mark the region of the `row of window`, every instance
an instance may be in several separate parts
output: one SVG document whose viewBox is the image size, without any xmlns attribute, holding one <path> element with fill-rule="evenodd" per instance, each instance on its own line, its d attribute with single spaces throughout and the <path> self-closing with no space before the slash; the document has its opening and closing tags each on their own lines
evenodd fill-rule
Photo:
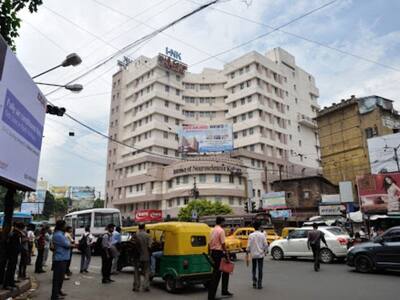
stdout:
<svg viewBox="0 0 400 300">
<path fill-rule="evenodd" d="M 221 183 L 222 181 L 222 176 L 226 176 L 224 175 L 219 174 L 211 175 L 201 174 L 196 177 L 198 182 L 201 183 L 206 183 L 208 179 L 213 178 L 213 182 L 216 183 Z M 168 188 L 172 188 L 174 186 L 174 182 L 176 186 L 183 184 L 189 184 L 189 175 L 185 175 L 183 176 L 179 176 L 177 177 L 173 180 L 169 180 L 168 183 Z M 243 182 L 242 177 L 238 176 L 231 175 L 227 175 L 228 177 L 229 183 L 242 185 Z"/>
<path fill-rule="evenodd" d="M 265 102 L 267 102 L 269 107 L 271 108 L 275 108 L 278 112 L 283 113 L 285 113 L 285 109 L 286 107 L 288 111 L 289 109 L 289 105 L 285 105 L 268 97 L 262 95 L 257 93 L 258 94 L 251 95 L 232 102 L 232 108 L 236 108 L 239 104 L 243 106 L 247 103 L 252 103 L 254 97 L 258 103 L 265 106 Z"/>
<path fill-rule="evenodd" d="M 259 73 L 263 73 L 269 78 L 274 78 L 275 81 L 281 84 L 282 84 L 283 79 L 286 83 L 287 82 L 287 78 L 273 71 L 258 63 L 254 63 L 254 64 L 250 64 L 246 66 L 232 72 L 227 75 L 232 79 L 234 79 L 237 74 L 239 76 L 245 73 L 248 73 L 253 66 L 254 65 L 254 67 Z"/>
<path fill-rule="evenodd" d="M 252 119 L 255 115 L 255 117 L 259 117 L 263 120 L 265 120 L 265 116 L 269 118 L 269 123 L 272 124 L 277 124 L 280 128 L 285 129 L 286 129 L 286 121 L 287 121 L 289 124 L 290 120 L 286 120 L 280 117 L 274 115 L 257 109 L 258 110 L 256 110 L 241 114 L 237 116 L 233 117 L 233 123 L 236 123 L 242 121 L 246 121 L 246 119 Z"/>
<path fill-rule="evenodd" d="M 142 126 L 143 125 L 147 124 L 153 120 L 152 115 L 148 115 L 148 116 L 142 118 L 134 122 L 133 121 L 133 126 L 132 130 L 134 130 L 137 128 Z M 171 119 L 172 123 L 173 123 L 178 126 L 180 125 L 180 120 L 175 118 L 164 115 L 163 118 L 163 122 L 168 124 L 170 121 Z"/>
<path fill-rule="evenodd" d="M 269 94 L 273 93 L 277 96 L 283 99 L 285 94 L 289 95 L 285 91 L 275 86 L 270 83 L 263 80 L 259 78 L 255 78 L 257 79 L 248 80 L 245 82 L 240 83 L 230 88 L 231 93 L 233 94 L 237 91 L 243 90 L 243 89 L 251 87 L 253 81 L 253 84 L 257 84 L 257 86 L 263 89 L 266 89 Z"/>
<path fill-rule="evenodd" d="M 129 187 L 129 193 L 138 192 L 136 193 L 144 191 L 145 185 L 144 183 L 140 183 L 142 184 L 138 184 L 130 186 Z"/>
<path fill-rule="evenodd" d="M 212 86 L 216 84 L 203 84 L 187 83 L 183 83 L 183 84 L 186 89 L 192 90 L 196 89 L 195 90 L 201 89 L 199 90 L 207 90 L 211 91 L 212 90 Z"/>
<path fill-rule="evenodd" d="M 268 138 L 272 140 L 279 140 L 282 144 L 287 144 L 287 135 L 283 133 L 267 128 L 260 126 L 255 126 L 253 127 L 235 132 L 234 133 L 234 139 L 238 139 L 240 136 L 245 137 L 248 135 L 251 135 L 259 133 L 262 137 L 264 137 Z"/>
<path fill-rule="evenodd" d="M 183 96 L 183 100 L 188 104 L 211 104 L 215 103 L 216 98 L 214 97 L 195 97 Z"/>
<path fill-rule="evenodd" d="M 183 115 L 189 118 L 193 118 L 197 117 L 204 118 L 211 118 L 211 119 L 216 117 L 216 112 L 214 111 L 200 111 L 202 112 L 189 111 L 183 110 Z"/>
<path fill-rule="evenodd" d="M 158 131 L 162 132 L 164 140 L 165 139 L 169 139 L 170 136 L 174 136 L 174 138 L 177 142 L 179 139 L 179 138 L 178 134 L 173 133 L 166 131 L 153 129 L 148 131 L 133 137 L 132 140 L 133 144 L 135 144 L 137 142 L 151 138 L 152 134 L 152 131 Z"/>
</svg>

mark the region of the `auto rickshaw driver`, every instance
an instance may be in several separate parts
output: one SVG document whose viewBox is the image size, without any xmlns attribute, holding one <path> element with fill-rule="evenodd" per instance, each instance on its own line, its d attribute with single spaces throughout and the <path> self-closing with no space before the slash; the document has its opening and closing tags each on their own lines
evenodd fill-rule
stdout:
<svg viewBox="0 0 400 300">
<path fill-rule="evenodd" d="M 151 258 L 151 273 L 153 276 L 156 272 L 156 269 L 157 263 L 163 255 L 163 253 L 165 242 L 165 234 L 163 231 L 160 237 L 160 239 L 158 242 L 155 237 L 153 241 L 153 242 Z"/>
</svg>

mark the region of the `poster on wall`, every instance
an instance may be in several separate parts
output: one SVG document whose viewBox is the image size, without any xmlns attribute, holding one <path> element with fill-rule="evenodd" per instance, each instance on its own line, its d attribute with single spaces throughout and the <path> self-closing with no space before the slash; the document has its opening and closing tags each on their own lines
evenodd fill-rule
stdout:
<svg viewBox="0 0 400 300">
<path fill-rule="evenodd" d="M 94 200 L 95 198 L 95 187 L 83 186 L 70 186 L 69 189 L 68 193 L 69 197 L 73 200 L 79 201 L 88 200 Z"/>
<path fill-rule="evenodd" d="M 10 182 L 22 190 L 35 190 L 36 188 L 39 163 L 42 143 L 43 131 L 46 109 L 46 99 L 32 80 L 30 76 L 0 35 L 0 150 L 0 181 Z"/>
<path fill-rule="evenodd" d="M 162 211 L 160 210 L 153 210 L 149 209 L 147 210 L 139 210 L 135 211 L 134 218 L 136 223 L 145 222 L 158 222 L 162 221 Z"/>
<path fill-rule="evenodd" d="M 357 181 L 358 191 L 362 209 L 366 213 L 400 213 L 400 173 L 388 173 L 386 174 L 377 174 L 358 176 Z"/>
<path fill-rule="evenodd" d="M 400 158 L 400 133 L 386 135 L 368 139 L 368 150 L 370 162 L 371 170 L 371 174 L 376 174 L 390 172 L 399 172 L 399 166 L 394 158 L 396 154 Z"/>
<path fill-rule="evenodd" d="M 180 151 L 187 153 L 199 153 L 222 152 L 229 152 L 233 150 L 233 141 L 232 126 L 228 124 L 216 125 L 210 125 L 204 124 L 202 125 L 185 125 L 181 128 L 180 133 Z"/>
</svg>

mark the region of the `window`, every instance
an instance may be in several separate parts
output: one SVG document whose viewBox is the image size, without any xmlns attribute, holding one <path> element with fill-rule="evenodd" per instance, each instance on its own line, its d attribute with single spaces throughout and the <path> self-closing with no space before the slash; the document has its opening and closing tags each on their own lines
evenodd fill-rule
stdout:
<svg viewBox="0 0 400 300">
<path fill-rule="evenodd" d="M 168 200 L 168 207 L 172 207 L 172 200 Z"/>
<path fill-rule="evenodd" d="M 168 116 L 164 116 L 164 122 L 167 123 L 169 122 L 169 117 Z"/>
<path fill-rule="evenodd" d="M 168 155 L 168 148 L 164 148 L 163 153 L 165 154 L 163 155 Z"/>
<path fill-rule="evenodd" d="M 169 102 L 168 101 L 164 101 L 164 105 L 165 107 L 169 107 Z"/>
<path fill-rule="evenodd" d="M 120 226 L 120 220 L 119 213 L 104 213 L 96 212 L 95 215 L 94 226 L 97 227 L 105 228 L 108 224 L 113 224 L 116 226 Z"/>
<path fill-rule="evenodd" d="M 218 174 L 214 176 L 214 182 L 219 183 L 221 182 L 221 175 Z"/>
<path fill-rule="evenodd" d="M 201 183 L 205 183 L 206 181 L 206 175 L 201 175 L 199 176 L 199 180 Z"/>
<path fill-rule="evenodd" d="M 248 112 L 248 117 L 249 119 L 253 117 L 253 112 L 251 111 L 252 112 Z"/>
<path fill-rule="evenodd" d="M 180 177 L 177 177 L 176 180 L 176 184 L 179 185 L 180 183 Z"/>
<path fill-rule="evenodd" d="M 88 214 L 81 214 L 77 216 L 77 224 L 78 228 L 85 228 L 86 226 L 90 226 L 91 220 L 91 213 L 86 213 Z"/>
<path fill-rule="evenodd" d="M 182 180 L 184 184 L 187 184 L 189 182 L 189 178 L 187 175 L 185 177 L 184 175 L 182 179 L 184 180 Z"/>
<path fill-rule="evenodd" d="M 189 198 L 184 198 L 184 203 L 186 206 L 189 202 Z"/>
<path fill-rule="evenodd" d="M 172 188 L 172 184 L 173 186 L 172 180 L 169 180 L 168 183 L 168 188 Z"/>
<path fill-rule="evenodd" d="M 234 175 L 229 175 L 229 183 L 234 183 Z"/>
<path fill-rule="evenodd" d="M 206 236 L 192 236 L 191 239 L 191 245 L 194 247 L 202 247 L 206 245 L 207 244 L 206 241 Z"/>
<path fill-rule="evenodd" d="M 371 138 L 377 135 L 377 129 L 375 128 L 370 127 L 365 129 L 365 134 L 367 139 L 370 138 Z"/>
<path fill-rule="evenodd" d="M 294 239 L 307 238 L 308 236 L 308 230 L 293 230 L 293 231 L 289 233 L 289 239 Z"/>
<path fill-rule="evenodd" d="M 254 128 L 250 128 L 249 131 L 249 135 L 253 135 L 254 133 Z"/>
<path fill-rule="evenodd" d="M 310 192 L 308 191 L 304 191 L 303 194 L 303 198 L 305 199 L 309 199 L 310 197 Z"/>
<path fill-rule="evenodd" d="M 230 205 L 234 205 L 234 198 L 233 197 L 229 197 L 229 203 Z"/>
<path fill-rule="evenodd" d="M 176 89 L 176 95 L 179 96 L 180 94 L 180 90 Z"/>
<path fill-rule="evenodd" d="M 180 198 L 177 198 L 176 201 L 176 205 L 179 206 L 180 206 Z"/>
<path fill-rule="evenodd" d="M 165 92 L 169 92 L 170 87 L 167 85 L 165 85 Z"/>
<path fill-rule="evenodd" d="M 179 104 L 178 104 L 175 105 L 176 110 L 178 110 L 179 112 L 180 106 Z"/>
<path fill-rule="evenodd" d="M 168 132 L 163 132 L 163 135 L 164 139 L 168 139 Z"/>
</svg>

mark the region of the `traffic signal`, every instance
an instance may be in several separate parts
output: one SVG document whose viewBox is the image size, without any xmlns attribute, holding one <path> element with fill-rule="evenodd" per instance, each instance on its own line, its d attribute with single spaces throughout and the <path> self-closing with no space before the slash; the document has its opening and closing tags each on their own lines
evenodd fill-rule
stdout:
<svg viewBox="0 0 400 300">
<path fill-rule="evenodd" d="M 252 201 L 251 202 L 251 212 L 255 212 L 256 210 L 256 203 Z"/>
<path fill-rule="evenodd" d="M 250 213 L 249 212 L 248 202 L 246 201 L 244 205 L 245 205 L 244 209 L 246 213 Z"/>
<path fill-rule="evenodd" d="M 46 108 L 46 113 L 59 116 L 63 116 L 66 111 L 66 109 L 65 108 L 52 105 L 48 104 Z"/>
</svg>

